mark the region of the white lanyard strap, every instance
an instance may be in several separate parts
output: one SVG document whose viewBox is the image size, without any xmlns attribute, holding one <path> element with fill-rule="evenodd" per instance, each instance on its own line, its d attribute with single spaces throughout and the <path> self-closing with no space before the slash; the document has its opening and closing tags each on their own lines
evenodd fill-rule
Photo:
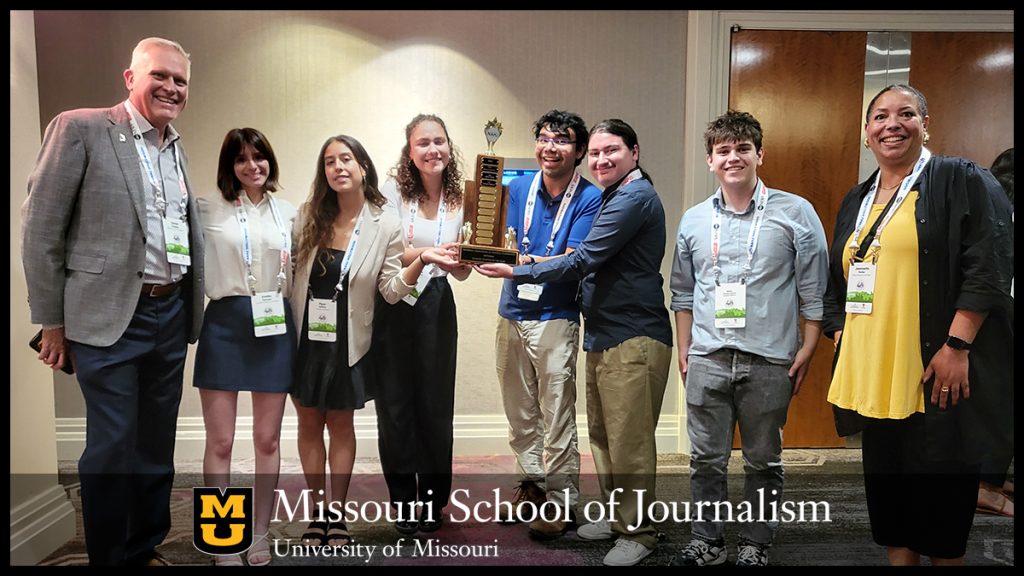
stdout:
<svg viewBox="0 0 1024 576">
<path fill-rule="evenodd" d="M 575 170 L 573 176 L 563 195 L 558 208 L 549 240 L 547 243 L 545 256 L 549 256 L 554 247 L 555 238 L 562 224 L 564 217 L 581 180 L 581 174 Z M 523 228 L 524 234 L 522 243 L 523 247 L 523 254 L 527 253 L 530 243 L 528 235 L 532 223 L 537 196 L 542 180 L 542 172 L 537 172 L 530 186 L 525 207 Z"/>
<path fill-rule="evenodd" d="M 910 174 L 904 178 L 896 193 L 896 197 L 891 206 L 882 217 L 870 246 L 877 251 L 881 246 L 880 239 L 883 231 L 899 207 L 907 197 L 912 186 L 917 182 L 932 154 L 927 148 L 922 148 L 922 153 Z M 860 249 L 859 238 L 866 224 L 880 184 L 881 171 L 880 169 L 873 183 L 862 202 L 859 210 L 854 232 L 849 247 L 853 255 Z"/>
<path fill-rule="evenodd" d="M 242 252 L 245 265 L 246 281 L 251 293 L 255 296 L 257 285 L 257 280 L 252 271 L 252 245 L 247 216 L 242 204 L 241 197 L 235 199 L 236 216 L 242 236 Z M 282 249 L 280 253 L 280 266 L 277 278 L 277 292 L 281 292 L 286 276 L 285 272 L 290 252 L 290 236 L 285 229 L 274 199 L 265 193 L 276 226 L 282 237 Z"/>
<path fill-rule="evenodd" d="M 346 275 L 351 267 L 360 232 L 365 216 L 361 214 L 351 235 L 345 255 L 342 260 L 338 283 L 336 285 L 332 301 L 336 301 L 338 296 L 344 289 L 344 279 Z"/>
<path fill-rule="evenodd" d="M 756 198 L 754 214 L 746 245 L 747 258 L 740 281 L 744 284 L 752 269 L 752 262 L 759 236 L 760 230 L 763 225 L 768 197 L 767 187 L 758 178 L 755 194 Z M 720 249 L 722 221 L 722 212 L 721 203 L 725 200 L 720 187 L 716 192 L 716 199 L 712 216 L 711 237 L 711 249 L 712 271 L 717 286 L 721 270 L 718 264 Z"/>
<path fill-rule="evenodd" d="M 166 217 L 167 202 L 161 181 L 157 176 L 140 128 L 127 102 L 125 102 L 125 107 L 128 112 L 130 126 L 137 151 L 140 158 L 143 170 L 145 175 L 153 187 L 156 207 L 162 216 Z M 188 194 L 181 166 L 180 153 L 177 142 L 175 142 L 173 150 L 181 198 L 179 202 L 182 222 L 187 220 L 187 200 Z"/>
<path fill-rule="evenodd" d="M 282 291 L 284 283 L 287 279 L 286 272 L 291 252 L 291 234 L 285 227 L 275 200 L 272 196 L 267 196 L 275 223 L 282 237 L 282 248 L 279 255 L 280 265 L 279 272 L 277 276 L 278 283 L 277 288 L 278 293 Z"/>
<path fill-rule="evenodd" d="M 247 217 L 240 196 L 234 202 L 236 214 L 236 218 L 242 235 L 242 253 L 245 266 L 246 282 L 251 294 L 255 294 L 256 290 L 256 279 L 252 271 L 252 253 L 251 240 Z"/>
<path fill-rule="evenodd" d="M 636 168 L 620 183 L 617 189 L 621 189 L 631 182 L 642 177 L 642 172 L 640 168 Z"/>
<path fill-rule="evenodd" d="M 433 245 L 438 247 L 441 243 L 444 227 L 446 220 L 446 214 L 447 208 L 443 193 L 439 199 L 437 218 L 438 223 Z M 407 244 L 412 248 L 413 242 L 415 223 L 418 210 L 418 198 L 412 200 L 409 206 L 409 210 L 410 220 L 407 229 Z"/>
</svg>

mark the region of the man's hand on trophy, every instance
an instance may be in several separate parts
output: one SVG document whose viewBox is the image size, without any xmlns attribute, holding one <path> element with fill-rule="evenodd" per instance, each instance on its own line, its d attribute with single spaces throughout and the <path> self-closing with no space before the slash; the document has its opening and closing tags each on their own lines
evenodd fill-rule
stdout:
<svg viewBox="0 0 1024 576">
<path fill-rule="evenodd" d="M 473 266 L 474 270 L 475 270 L 482 275 L 493 278 L 504 278 L 511 279 L 513 276 L 513 271 L 512 267 L 506 264 L 496 263 L 488 263 L 484 264 L 478 264 Z"/>
</svg>

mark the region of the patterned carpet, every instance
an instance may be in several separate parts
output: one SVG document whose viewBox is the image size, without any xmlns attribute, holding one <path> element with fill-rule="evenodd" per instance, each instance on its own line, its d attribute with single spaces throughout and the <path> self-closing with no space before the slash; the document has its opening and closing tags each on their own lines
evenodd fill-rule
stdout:
<svg viewBox="0 0 1024 576">
<path fill-rule="evenodd" d="M 599 565 L 611 543 L 580 540 L 572 531 L 559 540 L 541 543 L 530 539 L 525 525 L 505 525 L 459 518 L 464 514 L 452 505 L 446 510 L 450 516 L 438 532 L 403 538 L 386 521 L 349 523 L 355 542 L 344 551 L 347 557 L 311 557 L 288 545 L 298 544 L 305 522 L 273 522 L 270 533 L 275 565 L 399 565 L 422 564 L 503 565 Z M 794 522 L 781 524 L 769 556 L 771 565 L 886 565 L 885 552 L 871 541 L 864 498 L 858 450 L 787 450 L 784 457 L 786 468 L 786 501 L 828 502 L 831 522 Z M 211 565 L 211 558 L 195 549 L 192 543 L 192 487 L 201 485 L 201 462 L 179 463 L 172 500 L 172 529 L 159 551 L 175 565 Z M 511 456 L 457 457 L 453 490 L 464 489 L 463 502 L 493 501 L 495 487 L 507 498 L 516 479 L 507 473 L 514 468 Z M 977 514 L 965 562 L 972 565 L 1013 565 L 1014 534 L 1013 519 Z M 658 499 L 665 502 L 689 501 L 689 470 L 686 456 L 666 455 L 659 458 Z M 375 459 L 358 459 L 348 499 L 362 503 L 386 501 L 386 489 Z M 656 525 L 664 538 L 654 553 L 642 562 L 646 565 L 665 565 L 678 548 L 689 540 L 689 524 L 668 521 Z M 43 561 L 42 565 L 81 565 L 87 563 L 79 515 L 77 537 Z M 295 463 L 287 463 L 278 485 L 293 497 L 306 485 Z M 584 458 L 581 503 L 597 499 L 598 489 L 591 458 Z M 80 506 L 73 462 L 61 463 L 61 478 L 77 510 Z M 730 465 L 729 492 L 734 496 L 742 493 L 742 461 L 736 452 Z M 726 535 L 730 545 L 730 563 L 735 557 L 736 524 L 727 524 Z M 246 485 L 252 477 L 236 476 L 234 485 Z M 240 462 L 237 469 L 251 471 L 251 462 Z"/>
</svg>

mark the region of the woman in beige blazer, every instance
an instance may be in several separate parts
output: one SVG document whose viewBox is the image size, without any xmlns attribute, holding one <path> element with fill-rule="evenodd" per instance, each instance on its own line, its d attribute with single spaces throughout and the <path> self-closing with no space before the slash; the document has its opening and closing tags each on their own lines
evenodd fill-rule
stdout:
<svg viewBox="0 0 1024 576">
<path fill-rule="evenodd" d="M 295 379 L 291 392 L 298 416 L 298 446 L 304 474 L 313 499 L 326 505 L 315 510 L 340 510 L 344 506 L 355 457 L 354 411 L 372 399 L 373 365 L 366 356 L 371 344 L 375 294 L 378 290 L 391 305 L 410 292 L 426 264 L 454 265 L 453 255 L 441 247 L 426 251 L 403 269 L 400 263 L 403 252 L 399 220 L 381 209 L 385 201 L 378 189 L 378 177 L 373 163 L 361 143 L 348 135 L 331 136 L 321 148 L 309 201 L 301 207 L 293 230 L 295 271 L 291 305 L 298 330 L 298 354 Z M 302 538 L 315 544 L 346 545 L 351 539 L 342 518 L 319 517 L 311 523 Z M 325 425 L 331 437 L 329 454 L 322 439 Z M 331 468 L 330 501 L 327 497 L 327 462 Z"/>
</svg>

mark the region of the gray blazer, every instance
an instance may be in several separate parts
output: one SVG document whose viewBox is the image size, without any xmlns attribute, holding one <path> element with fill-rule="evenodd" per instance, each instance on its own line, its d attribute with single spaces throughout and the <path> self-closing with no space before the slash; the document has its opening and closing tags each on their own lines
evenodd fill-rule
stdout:
<svg viewBox="0 0 1024 576">
<path fill-rule="evenodd" d="M 348 276 L 349 281 L 346 287 L 348 302 L 348 365 L 352 366 L 368 352 L 371 344 L 375 301 L 378 290 L 389 304 L 394 304 L 411 292 L 415 285 L 406 284 L 401 274 L 402 270 L 401 257 L 404 252 L 399 218 L 366 201 L 362 213 L 365 218 Z M 294 271 L 290 303 L 296 327 L 296 334 L 300 342 L 308 295 L 309 280 L 315 258 L 315 254 Z M 297 250 L 309 207 L 307 202 L 300 207 L 293 229 L 293 250 Z"/>
<path fill-rule="evenodd" d="M 145 266 L 145 251 L 146 189 L 125 106 L 121 103 L 109 109 L 78 109 L 59 114 L 47 127 L 37 161 L 28 183 L 28 197 L 23 206 L 22 259 L 27 281 L 32 324 L 64 325 L 67 339 L 95 346 L 111 346 L 121 337 L 129 325 L 140 296 Z M 204 258 L 201 225 L 187 170 L 187 159 L 179 145 L 188 195 L 191 261 L 190 272 L 185 276 L 183 288 L 190 315 L 187 340 L 195 343 L 202 325 Z"/>
</svg>

